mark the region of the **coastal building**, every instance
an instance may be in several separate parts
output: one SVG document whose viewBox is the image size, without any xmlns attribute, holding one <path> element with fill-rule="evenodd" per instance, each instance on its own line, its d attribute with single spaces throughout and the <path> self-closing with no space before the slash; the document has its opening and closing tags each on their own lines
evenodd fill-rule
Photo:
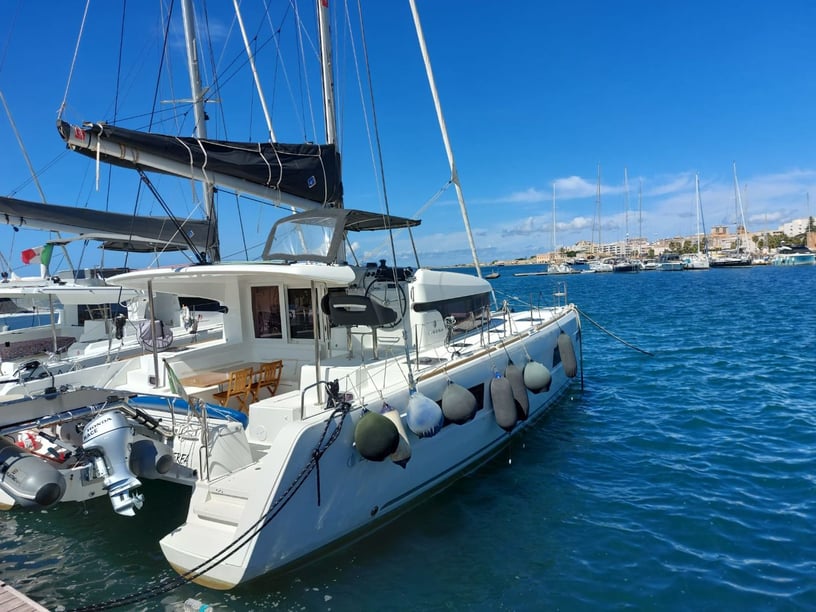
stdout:
<svg viewBox="0 0 816 612">
<path fill-rule="evenodd" d="M 810 218 L 803 218 L 801 219 L 796 219 L 787 223 L 783 224 L 779 228 L 780 231 L 789 236 L 794 236 L 806 233 L 808 229 Z"/>
</svg>

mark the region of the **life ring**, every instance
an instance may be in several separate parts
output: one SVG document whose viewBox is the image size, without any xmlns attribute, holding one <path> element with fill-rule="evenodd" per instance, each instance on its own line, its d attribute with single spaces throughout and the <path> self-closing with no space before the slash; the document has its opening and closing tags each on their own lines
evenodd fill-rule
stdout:
<svg viewBox="0 0 816 612">
<path fill-rule="evenodd" d="M 24 431 L 17 434 L 16 446 L 31 451 L 35 451 L 41 448 L 42 444 L 39 440 L 38 436 L 30 431 Z"/>
</svg>

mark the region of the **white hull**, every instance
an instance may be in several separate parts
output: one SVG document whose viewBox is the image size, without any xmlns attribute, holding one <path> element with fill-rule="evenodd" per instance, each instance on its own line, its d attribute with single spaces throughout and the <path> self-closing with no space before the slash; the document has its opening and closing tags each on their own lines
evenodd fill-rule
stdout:
<svg viewBox="0 0 816 612">
<path fill-rule="evenodd" d="M 686 270 L 706 270 L 710 268 L 710 261 L 707 255 L 701 253 L 697 253 L 685 257 L 683 261 Z"/>
<path fill-rule="evenodd" d="M 330 417 L 324 410 L 298 421 L 300 394 L 298 390 L 251 406 L 248 439 L 257 461 L 211 482 L 196 482 L 186 523 L 162 539 L 161 547 L 169 562 L 180 574 L 197 567 L 243 536 L 263 515 L 279 510 L 266 528 L 233 555 L 195 580 L 204 586 L 223 589 L 303 560 L 311 554 L 350 537 L 366 535 L 414 502 L 491 457 L 508 439 L 508 433 L 496 424 L 488 387 L 496 369 L 503 372 L 508 356 L 499 350 L 490 359 L 482 349 L 474 347 L 472 357 L 448 368 L 446 374 L 433 366 L 418 371 L 418 391 L 438 401 L 449 378 L 467 388 L 485 383 L 484 407 L 467 424 L 448 424 L 432 438 L 420 438 L 408 431 L 411 457 L 404 469 L 389 459 L 379 462 L 363 459 L 354 448 L 354 431 L 363 411 L 355 409 L 344 419 L 339 436 L 319 460 L 319 506 L 316 471 L 310 472 L 287 502 L 279 503 L 309 465 Z M 558 325 L 550 324 L 527 339 L 509 343 L 507 349 L 515 363 L 525 364 L 526 354 L 549 366 L 560 325 L 578 343 L 579 324 L 575 310 L 568 308 L 557 313 Z M 551 369 L 553 380 L 549 392 L 529 393 L 530 417 L 516 425 L 513 434 L 528 426 L 564 393 L 570 381 L 559 364 Z M 403 412 L 409 396 L 396 362 L 373 364 L 369 373 L 374 380 L 390 380 L 383 390 L 386 402 Z M 358 391 L 373 399 L 368 407 L 377 411 L 382 403 L 373 388 Z M 357 368 L 340 367 L 329 376 L 342 374 L 355 378 L 362 374 Z M 329 424 L 328 436 L 337 429 L 338 419 Z M 275 433 L 266 423 L 284 423 Z"/>
<path fill-rule="evenodd" d="M 538 394 L 521 387 L 530 404 L 528 418 L 508 427 L 512 434 L 528 426 L 562 395 L 577 372 L 581 328 L 576 308 L 563 302 L 550 308 L 479 315 L 480 304 L 489 296 L 489 283 L 469 275 L 420 269 L 399 283 L 411 304 L 404 310 L 410 346 L 407 359 L 401 327 L 381 326 L 375 352 L 373 329 L 361 325 L 348 328 L 321 320 L 320 341 L 299 340 L 293 327 L 276 339 L 257 332 L 251 294 L 253 287 L 290 287 L 280 293 L 282 312 L 288 312 L 285 295 L 316 282 L 331 289 L 341 302 L 355 296 L 355 274 L 350 267 L 301 264 L 226 264 L 129 273 L 120 278 L 136 288 L 149 281 L 161 292 L 171 286 L 217 299 L 227 306 L 223 339 L 204 342 L 154 360 L 151 354 L 54 376 L 56 387 L 88 387 L 172 396 L 166 364 L 182 379 L 244 363 L 283 359 L 284 375 L 276 396 L 262 395 L 249 405 L 247 429 L 233 428 L 221 446 L 185 448 L 182 435 L 169 443 L 179 467 L 197 469 L 195 480 L 182 470 L 165 478 L 194 487 L 186 521 L 161 540 L 162 551 L 175 569 L 183 574 L 213 557 L 223 559 L 196 578 L 198 583 L 215 588 L 229 588 L 270 571 L 278 570 L 348 538 L 365 535 L 415 502 L 491 456 L 508 438 L 508 432 L 497 424 L 490 382 L 505 372 L 509 357 L 521 369 L 531 360 L 549 372 L 551 386 Z M 480 407 L 464 424 L 448 422 L 433 437 L 420 437 L 408 427 L 409 373 L 416 382 L 416 391 L 437 403 L 450 380 L 469 390 Z M 400 413 L 411 455 L 404 469 L 390 460 L 366 460 L 355 446 L 355 428 L 365 410 L 380 411 L 385 401 Z M 319 460 L 320 502 L 318 506 L 317 471 L 308 471 L 322 432 L 331 437 L 340 422 L 327 407 L 329 381 L 337 381 L 337 398 L 347 398 L 349 409 L 336 438 Z M 272 509 L 280 510 L 269 525 L 227 559 L 218 556 L 225 547 L 238 540 Z M 41 391 L 52 384 L 50 378 L 1 388 L 8 399 Z M 470 314 L 444 318 L 437 308 L 457 299 L 470 300 L 479 295 Z M 64 501 L 100 496 L 104 483 L 96 479 L 94 488 L 73 487 Z M 212 402 L 217 386 L 188 389 L 204 402 Z M 385 293 L 378 293 L 381 303 L 399 306 Z M 305 469 L 309 476 L 298 486 L 297 477 Z M 293 485 L 297 489 L 288 501 L 281 501 Z M 567 346 L 560 346 L 559 335 L 571 338 Z M 318 366 L 315 361 L 316 345 L 321 354 Z"/>
</svg>

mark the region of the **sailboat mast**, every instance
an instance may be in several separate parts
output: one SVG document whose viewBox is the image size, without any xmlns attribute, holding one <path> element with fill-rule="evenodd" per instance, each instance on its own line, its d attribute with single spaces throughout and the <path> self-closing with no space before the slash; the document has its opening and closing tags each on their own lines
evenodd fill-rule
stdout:
<svg viewBox="0 0 816 612">
<path fill-rule="evenodd" d="M 555 181 L 552 184 L 552 234 L 553 256 L 554 261 L 556 257 L 557 248 L 556 241 L 556 202 Z"/>
<path fill-rule="evenodd" d="M 195 124 L 195 136 L 200 139 L 207 139 L 206 117 L 197 51 L 197 43 L 194 13 L 191 0 L 182 0 L 182 13 L 188 64 L 188 71 L 191 87 Z M 203 183 L 205 214 L 211 225 L 213 238 L 207 250 L 207 259 L 213 262 L 220 261 L 218 238 L 217 220 L 214 208 L 214 187 L 212 182 L 205 180 Z"/>
<path fill-rule="evenodd" d="M 701 204 L 700 200 L 699 179 L 699 175 L 697 172 L 695 175 L 695 200 L 696 220 L 697 228 L 696 226 L 697 238 L 697 251 L 698 255 L 701 254 L 701 246 L 700 223 L 700 212 Z"/>
<path fill-rule="evenodd" d="M 597 170 L 597 179 L 596 202 L 596 209 L 595 222 L 597 225 L 597 234 L 598 236 L 597 251 L 599 254 L 602 250 L 601 221 L 601 165 L 598 163 Z"/>
<path fill-rule="evenodd" d="M 629 230 L 628 223 L 629 201 L 628 171 L 626 166 L 624 170 L 625 210 L 625 234 L 624 253 L 624 257 L 629 257 Z"/>
<path fill-rule="evenodd" d="M 481 278 L 482 274 L 465 204 L 451 145 L 448 134 L 434 77 L 431 66 L 428 52 L 416 5 L 415 0 L 410 0 L 410 5 L 420 46 L 433 99 L 451 171 L 451 180 L 455 187 L 465 228 L 477 275 Z"/>
<path fill-rule="evenodd" d="M 642 256 L 641 247 L 643 234 L 642 229 L 642 178 L 639 179 L 638 202 L 638 248 L 638 256 Z"/>
<path fill-rule="evenodd" d="M 741 221 L 743 234 L 747 234 L 747 230 L 739 185 L 737 177 L 736 167 L 736 163 L 733 161 L 733 170 L 735 193 L 735 200 L 737 208 L 737 216 L 736 220 L 739 225 Z M 742 239 L 738 226 L 737 229 L 737 245 L 738 251 L 742 251 L 743 243 Z"/>
<path fill-rule="evenodd" d="M 333 68 L 332 59 L 329 5 L 329 0 L 317 0 L 318 19 L 321 59 L 325 126 L 327 143 L 336 145 L 336 120 L 334 96 Z"/>
</svg>

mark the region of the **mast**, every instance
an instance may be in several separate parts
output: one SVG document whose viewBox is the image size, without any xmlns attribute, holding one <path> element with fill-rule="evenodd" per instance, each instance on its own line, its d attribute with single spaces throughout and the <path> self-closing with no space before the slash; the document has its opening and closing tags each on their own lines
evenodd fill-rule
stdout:
<svg viewBox="0 0 816 612">
<path fill-rule="evenodd" d="M 465 228 L 477 275 L 481 278 L 482 274 L 470 225 L 451 145 L 447 130 L 435 81 L 416 5 L 415 0 L 410 0 L 410 5 L 430 87 L 447 155 L 451 172 L 451 180 L 455 187 Z"/>
<path fill-rule="evenodd" d="M 552 184 L 552 233 L 553 255 L 553 260 L 555 260 L 557 251 L 556 238 L 556 202 L 555 181 Z"/>
<path fill-rule="evenodd" d="M 197 45 L 195 19 L 191 0 L 182 0 L 182 12 L 188 64 L 188 71 L 191 87 L 195 124 L 195 136 L 200 139 L 207 139 L 206 118 L 197 51 Z M 207 249 L 207 261 L 216 262 L 220 260 L 217 220 L 214 205 L 214 190 L 213 181 L 205 179 L 203 183 L 205 214 L 211 225 L 212 242 Z"/>
<path fill-rule="evenodd" d="M 625 213 L 625 234 L 624 257 L 628 259 L 629 253 L 629 233 L 628 222 L 629 200 L 628 173 L 627 166 L 624 169 L 624 181 L 625 199 L 624 203 Z"/>
<path fill-rule="evenodd" d="M 598 243 L 597 244 L 597 251 L 599 254 L 602 250 L 601 227 L 601 166 L 599 162 L 597 169 L 597 177 L 596 200 L 596 213 L 594 222 L 597 226 Z M 594 238 L 594 231 L 593 236 Z"/>
<path fill-rule="evenodd" d="M 334 88 L 329 7 L 329 0 L 318 0 L 317 3 L 322 75 L 324 111 L 324 116 L 327 144 L 336 144 L 336 120 L 334 96 Z"/>
<path fill-rule="evenodd" d="M 733 170 L 735 194 L 735 199 L 737 210 L 737 216 L 736 221 L 738 225 L 741 222 L 743 235 L 747 234 L 747 230 L 739 185 L 737 177 L 736 167 L 736 163 L 733 161 Z M 738 226 L 737 229 L 737 248 L 738 252 L 742 252 L 743 242 Z"/>
<path fill-rule="evenodd" d="M 639 179 L 638 204 L 638 225 L 639 229 L 638 234 L 638 257 L 642 256 L 641 249 L 642 239 L 643 235 L 642 228 L 642 178 Z"/>
<path fill-rule="evenodd" d="M 697 249 L 698 255 L 702 254 L 701 243 L 701 234 L 700 230 L 701 224 L 701 203 L 699 183 L 699 173 L 696 173 L 695 176 L 696 211 L 697 233 Z"/>
</svg>

